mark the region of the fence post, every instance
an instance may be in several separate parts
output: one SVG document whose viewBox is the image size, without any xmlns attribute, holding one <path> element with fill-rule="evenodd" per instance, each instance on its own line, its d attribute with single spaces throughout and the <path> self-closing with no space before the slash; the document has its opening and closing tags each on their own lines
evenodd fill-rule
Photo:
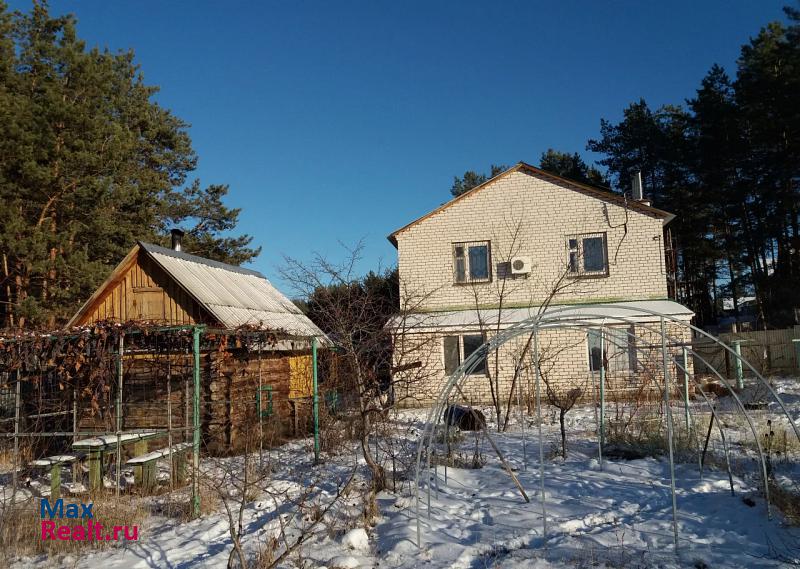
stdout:
<svg viewBox="0 0 800 569">
<path fill-rule="evenodd" d="M 170 488 L 174 490 L 175 482 L 175 458 L 173 454 L 173 441 L 172 408 L 171 379 L 171 356 L 168 343 L 167 358 L 167 411 L 168 447 L 170 470 Z"/>
<path fill-rule="evenodd" d="M 604 333 L 604 327 L 600 328 L 600 339 L 599 343 L 600 349 L 599 391 L 600 397 L 600 416 L 599 439 L 599 445 L 598 449 L 600 470 L 603 470 L 603 448 L 605 444 L 605 356 Z"/>
<path fill-rule="evenodd" d="M 540 498 L 542 513 L 542 528 L 543 544 L 547 544 L 547 516 L 545 486 L 544 447 L 542 428 L 541 395 L 540 378 L 541 374 L 540 367 L 540 356 L 538 342 L 538 322 L 533 332 L 534 359 L 535 365 L 535 393 L 537 413 L 538 432 L 539 458 Z"/>
<path fill-rule="evenodd" d="M 123 367 L 124 345 L 124 332 L 120 332 L 118 344 L 117 365 L 117 380 L 118 378 L 116 405 L 116 433 L 117 437 L 116 460 L 116 488 L 115 492 L 118 499 L 120 492 L 121 464 L 121 452 L 122 404 L 123 382 Z M 102 487 L 102 478 L 100 483 Z"/>
<path fill-rule="evenodd" d="M 259 335 L 257 347 L 258 351 L 257 360 L 258 389 L 257 394 L 257 410 L 259 433 L 259 467 L 263 468 L 263 441 L 264 437 L 263 428 L 263 415 L 261 405 L 262 379 L 262 353 L 264 341 L 263 340 L 263 335 Z"/>
<path fill-rule="evenodd" d="M 670 483 L 672 503 L 673 529 L 674 546 L 676 551 L 678 550 L 678 528 L 674 464 L 673 441 L 673 432 L 672 415 L 670 405 L 669 386 L 669 369 L 666 338 L 667 338 L 665 320 L 662 315 L 661 320 L 662 365 L 664 380 L 664 400 L 667 426 L 670 472 Z"/>
<path fill-rule="evenodd" d="M 193 513 L 194 517 L 199 517 L 200 513 L 199 468 L 200 439 L 200 343 L 201 327 L 195 325 L 192 330 L 193 332 L 193 381 L 194 385 L 193 402 L 193 462 L 192 493 Z"/>
<path fill-rule="evenodd" d="M 736 382 L 737 389 L 741 390 L 744 388 L 743 375 L 743 368 L 741 358 L 741 346 L 742 340 L 733 340 L 732 342 L 735 353 L 737 357 L 735 362 Z"/>
<path fill-rule="evenodd" d="M 317 337 L 312 337 L 312 376 L 313 398 L 313 411 L 314 433 L 314 461 L 316 465 L 320 462 L 319 418 L 319 405 L 318 382 L 318 365 L 317 342 Z"/>
<path fill-rule="evenodd" d="M 18 486 L 18 470 L 20 465 L 19 454 L 20 415 L 21 407 L 21 397 L 20 368 L 15 371 L 15 406 L 14 429 L 14 464 L 12 488 L 12 503 L 15 499 L 15 497 Z"/>
<path fill-rule="evenodd" d="M 687 434 L 687 438 L 690 430 L 690 410 L 689 395 L 688 391 L 689 387 L 688 354 L 687 347 L 682 347 L 683 371 L 683 384 L 684 398 L 685 420 Z"/>
</svg>

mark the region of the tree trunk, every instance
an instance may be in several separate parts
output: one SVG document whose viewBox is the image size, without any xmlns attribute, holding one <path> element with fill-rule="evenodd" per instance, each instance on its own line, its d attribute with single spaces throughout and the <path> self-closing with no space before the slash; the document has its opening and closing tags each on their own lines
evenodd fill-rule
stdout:
<svg viewBox="0 0 800 569">
<path fill-rule="evenodd" d="M 362 412 L 362 427 L 361 445 L 363 454 L 366 462 L 371 472 L 374 492 L 380 492 L 386 488 L 386 478 L 385 469 L 378 463 L 373 455 L 369 445 L 369 435 L 371 423 L 369 416 L 370 411 Z"/>
</svg>

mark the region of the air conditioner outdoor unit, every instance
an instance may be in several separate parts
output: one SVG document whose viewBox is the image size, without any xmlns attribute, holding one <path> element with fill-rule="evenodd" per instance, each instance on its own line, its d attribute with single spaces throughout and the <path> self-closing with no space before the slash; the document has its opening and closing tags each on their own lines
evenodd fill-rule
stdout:
<svg viewBox="0 0 800 569">
<path fill-rule="evenodd" d="M 530 257 L 517 256 L 511 259 L 511 275 L 517 275 L 530 274 L 532 266 Z"/>
</svg>

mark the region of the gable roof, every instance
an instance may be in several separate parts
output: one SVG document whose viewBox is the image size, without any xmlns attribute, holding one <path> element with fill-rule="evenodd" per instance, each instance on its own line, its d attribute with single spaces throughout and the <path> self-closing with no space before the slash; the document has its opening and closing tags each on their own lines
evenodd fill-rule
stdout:
<svg viewBox="0 0 800 569">
<path fill-rule="evenodd" d="M 480 191 L 489 185 L 515 172 L 525 172 L 541 178 L 548 178 L 569 185 L 569 189 L 583 193 L 614 204 L 621 205 L 636 211 L 664 219 L 664 224 L 669 223 L 676 215 L 635 200 L 626 200 L 623 196 L 614 193 L 609 189 L 600 187 L 566 178 L 530 165 L 524 162 L 519 162 L 514 166 L 489 179 L 485 182 L 454 198 L 435 209 L 390 234 L 387 239 L 397 248 L 397 235 L 413 226 L 451 206 L 461 200 Z"/>
<path fill-rule="evenodd" d="M 247 325 L 269 330 L 279 330 L 295 336 L 325 338 L 324 334 L 299 308 L 280 292 L 259 272 L 139 241 L 127 256 L 114 270 L 111 275 L 73 317 L 67 326 L 72 326 L 90 309 L 103 292 L 135 259 L 137 254 L 144 254 L 151 259 L 225 328 L 232 329 Z"/>
</svg>

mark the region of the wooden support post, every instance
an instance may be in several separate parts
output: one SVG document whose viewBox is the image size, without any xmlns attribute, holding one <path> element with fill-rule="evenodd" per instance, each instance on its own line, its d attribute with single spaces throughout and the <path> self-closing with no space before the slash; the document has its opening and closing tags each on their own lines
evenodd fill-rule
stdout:
<svg viewBox="0 0 800 569">
<path fill-rule="evenodd" d="M 141 485 L 143 492 L 148 493 L 152 491 L 156 484 L 156 468 L 157 460 L 152 460 L 142 464 L 142 483 Z"/>
<path fill-rule="evenodd" d="M 182 451 L 175 454 L 172 459 L 173 463 L 174 485 L 182 485 L 186 479 L 186 468 L 187 464 L 185 451 Z"/>
<path fill-rule="evenodd" d="M 144 469 L 144 465 L 136 464 L 134 467 L 134 482 L 137 487 L 143 487 L 145 482 Z M 148 447 L 148 441 L 137 441 L 134 445 L 134 456 L 141 456 L 147 453 Z"/>
<path fill-rule="evenodd" d="M 89 464 L 89 485 L 90 491 L 96 491 L 102 488 L 102 454 L 100 450 L 91 450 L 87 460 Z"/>
<path fill-rule="evenodd" d="M 50 472 L 50 476 L 51 500 L 55 500 L 60 497 L 61 483 L 61 471 L 62 467 L 60 463 L 56 463 L 51 466 Z"/>
</svg>

